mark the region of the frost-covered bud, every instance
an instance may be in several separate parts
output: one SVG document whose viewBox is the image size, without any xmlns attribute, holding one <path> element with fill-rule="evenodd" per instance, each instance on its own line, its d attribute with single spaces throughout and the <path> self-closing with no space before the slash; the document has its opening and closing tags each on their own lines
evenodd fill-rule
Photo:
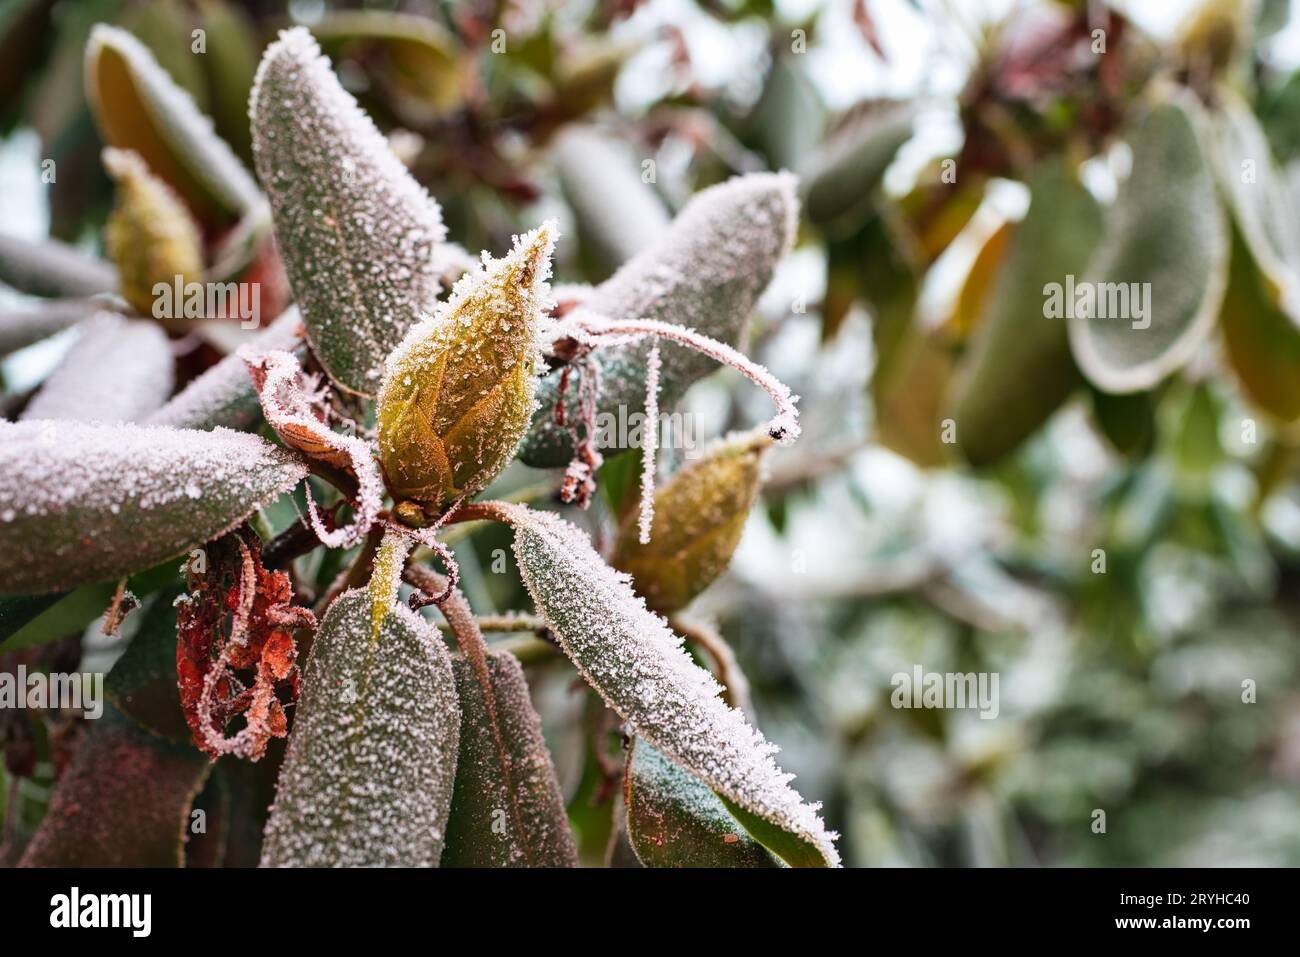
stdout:
<svg viewBox="0 0 1300 957">
<path fill-rule="evenodd" d="M 549 279 L 556 226 L 550 221 L 517 239 L 510 255 L 495 260 L 485 254 L 482 267 L 458 280 L 448 301 L 432 316 L 413 328 L 389 358 L 378 406 L 380 460 L 398 519 L 414 527 L 430 523 L 454 500 L 480 491 L 509 463 L 533 413 L 542 328 L 550 303 Z"/>
<path fill-rule="evenodd" d="M 740 539 L 749 512 L 757 495 L 761 478 L 761 458 L 773 439 L 761 432 L 730 436 L 711 447 L 701 458 L 683 467 L 654 496 L 654 522 L 648 542 L 641 545 L 636 512 L 629 514 L 623 522 L 611 561 L 614 567 L 632 574 L 637 589 L 651 610 L 667 615 L 685 606 L 725 570 Z"/>
<path fill-rule="evenodd" d="M 107 223 L 105 241 L 110 256 L 119 269 L 122 296 L 144 315 L 153 314 L 155 298 L 153 290 L 156 283 L 164 283 L 170 290 L 179 278 L 182 284 L 201 278 L 203 270 L 202 241 L 197 227 L 183 202 L 163 181 L 153 175 L 138 154 L 108 147 L 103 153 L 104 166 L 117 185 L 116 205 Z"/>
</svg>

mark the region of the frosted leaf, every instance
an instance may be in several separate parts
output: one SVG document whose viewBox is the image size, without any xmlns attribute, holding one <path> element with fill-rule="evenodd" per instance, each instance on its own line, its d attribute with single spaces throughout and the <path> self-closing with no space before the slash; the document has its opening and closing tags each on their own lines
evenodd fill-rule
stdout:
<svg viewBox="0 0 1300 957">
<path fill-rule="evenodd" d="M 648 867 L 778 867 L 778 861 L 731 816 L 722 802 L 703 781 L 672 763 L 646 741 L 638 740 L 633 743 L 626 763 L 624 790 L 628 839 L 640 862 Z"/>
<path fill-rule="evenodd" d="M 139 152 L 153 174 L 165 181 L 183 198 L 193 214 L 203 222 L 235 220 L 257 204 L 261 198 L 255 182 L 227 144 L 216 135 L 211 119 L 203 115 L 190 97 L 156 61 L 150 51 L 131 34 L 118 28 L 99 23 L 94 27 L 87 45 L 85 71 L 87 96 L 104 140 L 112 146 Z"/>
<path fill-rule="evenodd" d="M 146 731 L 108 705 L 101 719 L 88 722 L 84 740 L 77 746 L 70 764 L 59 780 L 39 829 L 27 846 L 19 865 L 26 867 L 179 867 L 184 863 L 183 839 L 193 799 L 211 768 L 206 757 L 188 745 L 170 742 Z"/>
<path fill-rule="evenodd" d="M 182 285 L 200 280 L 204 269 L 202 241 L 198 227 L 183 203 L 167 184 L 152 174 L 138 154 L 129 151 L 109 148 L 101 153 L 104 167 L 115 182 L 115 204 L 105 228 L 105 245 L 119 272 L 122 296 L 143 315 L 153 315 L 156 298 L 154 287 L 161 282 L 169 287 L 179 280 Z"/>
<path fill-rule="evenodd" d="M 434 627 L 400 604 L 386 617 L 376 639 L 371 637 L 371 605 L 365 590 L 353 589 L 335 600 L 316 632 L 309 661 L 305 666 L 301 697 L 263 843 L 262 866 L 436 866 L 442 853 L 457 763 L 460 717 L 450 658 Z"/>
<path fill-rule="evenodd" d="M 1215 324 L 1226 286 L 1230 240 L 1214 176 L 1200 143 L 1203 108 L 1191 93 L 1170 92 L 1150 106 L 1136 121 L 1129 142 L 1133 155 L 1132 172 L 1119 189 L 1096 254 L 1087 268 L 1086 289 L 1146 290 L 1145 318 L 1139 316 L 1131 302 L 1125 316 L 1110 315 L 1111 308 L 1071 309 L 1068 325 L 1072 353 L 1080 369 L 1100 389 L 1114 394 L 1148 390 L 1187 362 Z M 1109 297 L 1104 292 L 1096 296 L 1098 308 Z"/>
<path fill-rule="evenodd" d="M 496 737 L 487 710 L 484 693 L 470 662 L 461 656 L 452 661 L 462 713 L 457 773 L 442 867 L 571 867 L 577 865 L 577 856 L 554 766 L 542 735 L 541 720 L 532 706 L 524 673 L 517 659 L 502 651 L 486 656 L 500 741 Z"/>
<path fill-rule="evenodd" d="M 321 542 L 332 548 L 346 547 L 355 543 L 372 525 L 382 505 L 383 484 L 374 462 L 371 446 L 359 437 L 337 433 L 330 429 L 330 404 L 318 382 L 319 376 L 304 377 L 296 356 L 276 349 L 259 356 L 247 345 L 238 352 L 246 363 L 268 424 L 287 445 L 318 461 L 349 472 L 356 477 L 358 486 L 354 502 L 355 514 L 352 523 L 343 528 L 327 530 L 320 518 L 309 485 L 305 490 L 310 521 Z"/>
<path fill-rule="evenodd" d="M 432 252 L 445 234 L 438 205 L 412 178 L 370 120 L 340 84 L 311 36 L 303 27 L 286 31 L 267 49 L 257 73 L 250 106 L 257 172 L 272 202 L 277 242 L 313 347 L 330 377 L 347 390 L 374 396 L 382 381 L 384 360 L 413 322 L 433 309 L 440 288 Z"/>
<path fill-rule="evenodd" d="M 88 299 L 67 298 L 0 311 L 0 357 L 56 334 L 88 318 L 103 308 L 101 303 Z"/>
<path fill-rule="evenodd" d="M 21 419 L 55 419 L 110 423 L 138 421 L 161 407 L 172 391 L 174 380 L 174 361 L 169 340 L 159 327 L 151 322 L 127 320 L 115 314 L 104 312 L 97 314 L 84 325 L 81 336 L 68 351 L 23 412 Z"/>
<path fill-rule="evenodd" d="M 261 420 L 261 405 L 250 377 L 245 359 L 236 354 L 227 356 L 201 374 L 146 421 L 150 424 L 190 429 L 211 429 L 217 427 L 245 430 Z M 293 351 L 300 341 L 300 317 L 296 307 L 291 307 L 249 343 L 247 347 L 259 354 L 275 350 Z"/>
<path fill-rule="evenodd" d="M 729 345 L 739 344 L 757 300 L 770 281 L 775 267 L 794 241 L 799 213 L 793 175 L 764 173 L 741 176 L 698 193 L 675 219 L 665 236 L 624 265 L 613 277 L 596 287 L 582 302 L 589 311 L 618 320 L 645 319 L 684 326 Z M 640 341 L 598 350 L 591 358 L 600 368 L 599 412 L 617 416 L 620 405 L 627 411 L 641 409 L 650 342 Z M 519 455 L 527 465 L 561 468 L 573 454 L 569 432 L 555 426 L 554 417 L 561 371 L 554 370 L 543 379 L 538 389 L 539 409 Z M 715 360 L 674 343 L 662 344 L 661 406 L 672 409 L 687 387 L 715 368 Z M 575 374 L 568 385 L 571 394 L 580 387 Z"/>
<path fill-rule="evenodd" d="M 650 609 L 667 615 L 685 606 L 725 570 L 741 537 L 749 513 L 757 497 L 761 476 L 761 458 L 771 441 L 765 434 L 744 433 L 728 437 L 706 448 L 699 458 L 682 467 L 657 492 L 648 542 L 642 534 L 642 522 L 634 514 L 623 518 L 610 564 L 632 575 L 638 593 L 644 596 Z"/>
<path fill-rule="evenodd" d="M 591 255 L 610 271 L 622 265 L 648 244 L 657 241 L 668 229 L 670 216 L 651 186 L 644 182 L 636 160 L 622 143 L 586 126 L 573 125 L 564 128 L 554 141 L 554 157 L 562 191 L 577 220 L 579 240 L 585 253 Z"/>
<path fill-rule="evenodd" d="M 75 297 L 114 292 L 119 284 L 115 266 L 73 246 L 53 240 L 39 242 L 0 233 L 0 281 L 21 292 L 33 295 Z"/>
<path fill-rule="evenodd" d="M 742 713 L 726 705 L 718 696 L 721 689 L 711 675 L 693 663 L 676 634 L 631 589 L 628 577 L 606 566 L 581 530 L 553 515 L 510 505 L 505 513 L 515 529 L 514 549 L 526 586 L 559 643 L 594 689 L 642 736 L 734 804 L 787 835 L 834 867 L 840 858 L 816 808 L 803 802 L 773 759 L 776 748 L 747 723 Z"/>
<path fill-rule="evenodd" d="M 511 460 L 531 417 L 542 329 L 550 302 L 548 279 L 557 227 L 551 221 L 517 238 L 510 254 L 498 260 L 485 254 L 482 266 L 462 278 L 436 313 L 413 328 L 389 359 L 378 403 L 379 452 L 385 478 L 395 501 L 421 506 L 424 521 L 432 521 L 449 503 L 482 490 Z"/>
<path fill-rule="evenodd" d="M 294 457 L 256 436 L 221 429 L 205 432 L 128 425 L 102 426 L 47 420 L 0 423 L 0 593 L 32 594 L 122 577 L 179 555 L 237 526 L 251 513 L 300 481 L 307 471 Z M 199 488 L 198 499 L 185 491 L 190 484 Z"/>
</svg>

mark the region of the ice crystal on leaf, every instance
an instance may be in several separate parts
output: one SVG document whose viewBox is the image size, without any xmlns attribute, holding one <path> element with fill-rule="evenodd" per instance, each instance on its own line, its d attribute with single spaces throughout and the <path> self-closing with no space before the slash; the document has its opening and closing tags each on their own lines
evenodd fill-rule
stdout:
<svg viewBox="0 0 1300 957">
<path fill-rule="evenodd" d="M 528 426 L 532 411 L 544 318 L 549 306 L 550 255 L 558 232 L 551 221 L 516 239 L 512 252 L 499 260 L 484 254 L 482 266 L 459 280 L 446 304 L 410 331 L 389 359 L 378 405 L 380 459 L 388 487 L 396 501 L 411 503 L 397 515 L 414 526 L 432 521 L 452 502 L 480 491 L 508 464 Z"/>
<path fill-rule="evenodd" d="M 264 840 L 262 866 L 436 866 L 441 856 L 456 769 L 461 719 L 449 655 L 435 629 L 412 611 L 398 604 L 386 617 L 376 638 L 372 638 L 371 600 L 363 589 L 349 591 L 334 601 L 315 634 L 310 658 L 304 670 L 302 695 Z"/>
<path fill-rule="evenodd" d="M 377 393 L 383 374 L 384 359 L 418 317 L 434 308 L 439 288 L 434 250 L 446 235 L 437 203 L 411 177 L 372 122 L 339 83 L 312 36 L 303 27 L 286 31 L 267 49 L 257 73 L 250 106 L 256 169 L 272 203 L 276 236 L 309 339 L 330 377 L 344 388 L 367 396 Z"/>
<path fill-rule="evenodd" d="M 0 424 L 0 593 L 30 594 L 119 577 L 157 565 L 235 527 L 257 508 L 291 488 L 307 474 L 296 458 L 258 437 L 222 429 L 206 432 L 126 425 L 104 426 L 45 420 Z"/>
<path fill-rule="evenodd" d="M 587 310 L 615 321 L 646 320 L 681 326 L 734 347 L 742 340 L 757 299 L 770 282 L 774 269 L 793 243 L 799 213 L 792 174 L 763 174 L 741 176 L 698 193 L 674 220 L 666 234 L 580 301 Z M 597 350 L 592 357 L 601 377 L 598 411 L 617 414 L 618 408 L 639 409 L 643 400 L 650 342 L 640 340 Z M 542 380 L 538 395 L 541 405 L 520 455 L 527 465 L 559 467 L 573 456 L 571 433 L 554 421 L 563 372 L 555 369 Z M 662 343 L 663 359 L 660 379 L 662 407 L 672 408 L 687 387 L 715 367 L 715 359 L 677 343 Z M 569 376 L 567 389 L 577 389 L 581 373 Z"/>
<path fill-rule="evenodd" d="M 81 334 L 24 410 L 22 419 L 56 419 L 111 423 L 139 421 L 162 406 L 171 392 L 174 378 L 174 362 L 170 343 L 160 328 L 151 322 L 130 322 L 113 313 L 103 312 L 95 315 L 81 327 Z"/>
<path fill-rule="evenodd" d="M 631 589 L 628 577 L 606 566 L 581 530 L 555 516 L 511 505 L 508 515 L 515 528 L 515 551 L 526 586 L 560 644 L 592 686 L 640 735 L 695 774 L 735 805 L 815 849 L 826 864 L 837 866 L 840 857 L 814 805 L 806 804 L 789 785 L 792 776 L 781 771 L 772 758 L 777 749 L 747 723 L 743 715 L 719 699 L 720 687 L 710 674 L 695 665 L 665 621 L 648 610 Z"/>
</svg>

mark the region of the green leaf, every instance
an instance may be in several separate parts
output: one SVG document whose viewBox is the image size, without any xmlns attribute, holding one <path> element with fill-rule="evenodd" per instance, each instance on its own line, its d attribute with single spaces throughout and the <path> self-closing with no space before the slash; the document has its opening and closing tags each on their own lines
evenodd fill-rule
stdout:
<svg viewBox="0 0 1300 957">
<path fill-rule="evenodd" d="M 638 859 L 647 867 L 775 867 L 779 864 L 731 815 L 722 801 L 704 782 L 675 765 L 645 741 L 634 741 L 629 751 L 625 775 L 624 794 L 627 810 L 627 835 Z"/>
<path fill-rule="evenodd" d="M 174 358 L 168 336 L 153 322 L 127 320 L 118 315 L 106 312 L 95 315 L 82 326 L 80 337 L 66 353 L 19 417 L 23 420 L 59 420 L 114 423 L 138 421 L 160 408 L 172 391 L 174 379 Z"/>
<path fill-rule="evenodd" d="M 121 577 L 178 556 L 240 524 L 249 514 L 302 479 L 307 472 L 297 459 L 255 436 L 221 430 L 202 432 L 132 426 L 98 426 L 72 422 L 29 421 L 0 424 L 0 594 L 31 594 Z"/>
<path fill-rule="evenodd" d="M 442 866 L 487 867 L 519 866 L 536 867 L 573 867 L 578 861 L 552 759 L 542 736 L 541 720 L 531 704 L 528 686 L 518 660 L 507 652 L 492 652 L 487 659 L 498 740 L 489 713 L 486 696 L 470 662 L 460 657 L 452 662 L 461 709 L 460 749 Z"/>
<path fill-rule="evenodd" d="M 101 718 L 92 722 L 56 788 L 42 824 L 25 851 L 19 866 L 40 867 L 180 867 L 184 858 L 184 838 L 190 807 L 211 767 L 206 757 L 191 746 L 170 743 L 140 728 L 109 705 Z"/>
<path fill-rule="evenodd" d="M 184 201 L 196 219 L 211 230 L 235 222 L 262 200 L 254 181 L 227 144 L 214 133 L 212 121 L 201 113 L 191 97 L 158 63 L 145 46 L 127 31 L 101 24 L 94 28 L 86 52 L 85 74 L 87 95 L 103 138 L 109 145 L 139 153 L 152 173 L 168 184 Z"/>
<path fill-rule="evenodd" d="M 820 226 L 854 227 L 869 215 L 875 190 L 898 151 L 912 137 L 915 109 L 911 104 L 883 101 L 855 108 L 828 137 L 817 152 L 800 168 L 801 194 L 809 221 Z"/>
<path fill-rule="evenodd" d="M 1109 392 L 1123 393 L 1147 390 L 1186 363 L 1210 330 L 1219 310 L 1227 280 L 1229 241 L 1213 173 L 1200 144 L 1201 108 L 1189 94 L 1169 92 L 1143 113 L 1129 137 L 1133 158 L 1131 175 L 1120 187 L 1097 252 L 1087 271 L 1087 280 L 1099 303 L 1092 316 L 1072 308 L 1069 326 L 1071 345 L 1080 369 L 1098 387 Z M 1146 303 L 1146 316 L 1139 317 L 1132 301 L 1135 290 Z M 1129 309 L 1121 309 L 1120 291 L 1128 291 Z M 1100 303 L 1108 299 L 1105 312 L 1126 314 L 1102 318 Z"/>
<path fill-rule="evenodd" d="M 773 760 L 774 747 L 736 711 L 719 699 L 720 687 L 710 674 L 697 666 L 683 648 L 681 639 L 633 593 L 626 579 L 605 565 L 582 531 L 552 515 L 508 505 L 509 522 L 515 527 L 514 549 L 525 584 L 560 645 L 592 687 L 641 736 L 734 803 L 817 851 L 818 863 L 837 867 L 840 858 L 815 806 L 805 804 Z"/>
<path fill-rule="evenodd" d="M 821 142 L 827 119 L 827 110 L 816 87 L 809 78 L 798 55 L 776 57 L 760 98 L 752 113 L 750 137 L 757 142 L 772 169 L 799 169 L 810 153 Z"/>
<path fill-rule="evenodd" d="M 974 329 L 972 343 L 957 370 L 953 386 L 952 411 L 958 445 L 967 459 L 977 467 L 992 464 L 1011 452 L 1042 425 L 1074 389 L 1079 380 L 1071 355 L 1065 318 L 1044 315 L 1044 288 L 1053 283 L 1064 283 L 1066 275 L 1082 274 L 1101 232 L 1102 218 L 1099 206 L 1074 175 L 1060 162 L 1047 162 L 1036 172 L 1030 183 L 1031 203 L 1026 217 L 1015 230 L 1010 249 Z"/>
<path fill-rule="evenodd" d="M 206 86 L 210 96 L 210 107 L 215 126 L 222 139 L 246 162 L 251 161 L 251 137 L 248 118 L 248 102 L 257 65 L 260 44 L 256 27 L 248 15 L 236 5 L 220 0 L 199 0 L 200 22 L 207 36 L 205 53 L 198 57 L 205 72 Z"/>
<path fill-rule="evenodd" d="M 432 253 L 446 235 L 438 205 L 411 177 L 375 126 L 341 85 L 306 29 L 287 30 L 265 51 L 255 82 L 250 109 L 257 172 L 271 200 L 277 242 L 312 346 L 331 379 L 349 391 L 372 397 L 381 385 L 385 359 L 415 322 L 433 310 L 440 289 Z"/>
<path fill-rule="evenodd" d="M 33 620 L 41 615 L 64 596 L 60 592 L 46 595 L 22 596 L 0 599 L 0 643 L 3 643 Z"/>
<path fill-rule="evenodd" d="M 754 306 L 794 239 L 798 217 L 794 177 L 788 174 L 752 174 L 735 178 L 696 194 L 659 241 L 641 252 L 582 300 L 582 305 L 596 313 L 618 319 L 652 319 L 678 324 L 734 346 L 742 339 Z M 597 420 L 643 410 L 646 367 L 651 342 L 639 342 L 597 350 L 593 357 L 601 369 Z M 553 423 L 561 371 L 556 368 L 541 380 L 537 397 L 540 403 L 518 457 L 534 467 L 562 467 L 573 456 L 570 434 Z M 661 344 L 660 409 L 670 410 L 689 386 L 717 367 L 714 359 L 673 343 Z M 578 392 L 581 374 L 570 375 L 568 401 Z M 604 449 L 607 458 L 627 449 L 621 447 Z"/>
<path fill-rule="evenodd" d="M 57 297 L 80 297 L 115 291 L 118 285 L 117 270 L 110 264 L 75 247 L 53 240 L 35 242 L 0 232 L 0 281 L 21 292 L 36 296 Z"/>
<path fill-rule="evenodd" d="M 450 658 L 435 628 L 401 604 L 386 615 L 376 638 L 372 636 L 371 606 L 365 589 L 353 589 L 335 600 L 317 630 L 303 677 L 303 689 L 263 846 L 262 866 L 437 866 L 442 853 L 454 782 L 461 722 Z"/>
<path fill-rule="evenodd" d="M 175 587 L 160 592 L 152 599 L 134 636 L 105 678 L 104 692 L 117 709 L 154 734 L 181 743 L 191 742 L 191 736 L 181 704 L 177 680 L 177 614 L 173 601 L 181 592 Z"/>
</svg>

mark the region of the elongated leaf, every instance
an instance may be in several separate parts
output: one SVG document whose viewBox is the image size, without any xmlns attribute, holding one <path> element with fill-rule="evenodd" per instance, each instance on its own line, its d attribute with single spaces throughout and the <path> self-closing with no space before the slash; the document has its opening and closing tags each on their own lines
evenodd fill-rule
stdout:
<svg viewBox="0 0 1300 957">
<path fill-rule="evenodd" d="M 239 524 L 254 510 L 302 480 L 306 470 L 297 460 L 258 437 L 224 430 L 205 432 L 131 426 L 101 426 L 43 420 L 0 424 L 0 594 L 36 593 L 120 577 L 175 557 Z"/>
<path fill-rule="evenodd" d="M 257 205 L 261 198 L 255 182 L 227 145 L 215 133 L 210 119 L 201 113 L 191 97 L 162 69 L 147 48 L 127 31 L 101 24 L 93 30 L 86 52 L 85 79 L 88 98 L 103 138 L 109 145 L 139 153 L 152 173 L 168 184 L 185 202 L 197 220 L 209 227 L 228 225 Z"/>
<path fill-rule="evenodd" d="M 809 221 L 821 225 L 864 219 L 870 207 L 873 192 L 901 146 L 912 137 L 914 108 L 908 104 L 884 102 L 858 109 L 848 116 L 800 170 L 800 178 L 803 183 L 802 197 Z"/>
<path fill-rule="evenodd" d="M 589 127 L 575 125 L 564 129 L 555 139 L 553 149 L 561 187 L 577 221 L 579 239 L 584 254 L 599 272 L 592 280 L 607 276 L 647 246 L 657 241 L 668 230 L 670 218 L 662 202 L 651 187 L 643 181 L 636 159 L 622 144 Z"/>
<path fill-rule="evenodd" d="M 798 55 L 776 57 L 764 86 L 763 93 L 751 116 L 752 136 L 757 142 L 773 169 L 799 169 L 809 154 L 820 143 L 827 120 L 827 110 L 816 87 L 810 79 Z"/>
<path fill-rule="evenodd" d="M 151 322 L 130 321 L 111 313 L 99 313 L 84 325 L 82 333 L 22 413 L 22 420 L 70 420 L 110 424 L 140 420 L 161 407 L 171 393 L 174 380 L 174 361 L 169 341 L 160 328 Z"/>
<path fill-rule="evenodd" d="M 222 0 L 200 0 L 201 24 L 206 33 L 206 52 L 198 58 L 204 70 L 211 99 L 210 110 L 217 131 L 223 139 L 244 162 L 251 162 L 251 137 L 248 120 L 248 102 L 257 65 L 260 46 L 256 27 L 246 13 L 236 5 Z"/>
<path fill-rule="evenodd" d="M 645 741 L 634 741 L 628 757 L 624 781 L 628 837 L 638 859 L 647 867 L 777 867 L 780 863 L 745 831 L 714 792 L 700 779 L 678 767 Z"/>
<path fill-rule="evenodd" d="M 36 306 L 17 308 L 0 313 L 0 357 L 58 333 L 88 318 L 102 308 L 102 304 L 88 299 L 57 299 Z"/>
<path fill-rule="evenodd" d="M 730 437 L 703 451 L 699 459 L 689 462 L 655 493 L 654 519 L 648 543 L 639 542 L 638 516 L 629 513 L 623 520 L 610 564 L 632 575 L 638 593 L 646 598 L 648 608 L 665 615 L 683 608 L 727 568 L 760 487 L 762 453 L 772 442 L 766 434 L 747 433 Z"/>
<path fill-rule="evenodd" d="M 441 866 L 500 867 L 573 867 L 578 861 L 552 759 L 543 739 L 540 719 L 531 703 L 527 684 L 519 661 L 507 652 L 488 654 L 493 708 L 501 736 L 498 742 L 489 718 L 486 697 L 470 663 L 461 657 L 452 662 L 461 709 L 460 744 L 456 780 Z"/>
<path fill-rule="evenodd" d="M 1049 418 L 1079 382 L 1071 355 L 1065 317 L 1044 315 L 1044 289 L 1054 282 L 1065 288 L 1067 276 L 1083 273 L 1100 234 L 1103 217 L 1097 203 L 1070 171 L 1056 161 L 1039 168 L 1031 182 L 1031 205 L 1023 222 L 1017 227 L 1010 250 L 991 291 L 953 385 L 953 416 L 958 446 L 973 465 L 989 465 L 1014 450 Z"/>
<path fill-rule="evenodd" d="M 433 627 L 403 605 L 395 606 L 373 638 L 370 601 L 364 590 L 354 589 L 337 598 L 316 631 L 288 750 L 264 838 L 262 866 L 436 866 L 442 854 L 455 774 L 461 722 L 449 654 Z"/>
<path fill-rule="evenodd" d="M 1183 365 L 1203 340 L 1218 313 L 1227 279 L 1228 237 L 1213 174 L 1199 143 L 1200 106 L 1182 94 L 1171 94 L 1145 112 L 1129 139 L 1133 157 L 1132 172 L 1119 190 L 1096 255 L 1087 270 L 1088 287 L 1096 293 L 1094 309 L 1079 309 L 1067 302 L 1071 345 L 1080 369 L 1103 391 L 1122 393 L 1146 390 Z M 1146 304 L 1143 317 L 1132 303 L 1139 295 Z M 1122 307 L 1121 294 L 1127 294 L 1128 309 Z"/>
<path fill-rule="evenodd" d="M 446 235 L 437 203 L 411 177 L 372 122 L 340 84 L 308 32 L 299 28 L 285 32 L 268 48 L 259 67 L 250 105 L 257 172 L 271 199 L 277 240 L 311 343 L 330 377 L 347 390 L 374 396 L 381 384 L 385 359 L 411 325 L 434 308 L 439 287 L 431 253 Z"/>
<path fill-rule="evenodd" d="M 1220 322 L 1228 358 L 1239 381 L 1252 402 L 1279 419 L 1290 422 L 1300 416 L 1300 329 L 1295 324 L 1288 309 L 1282 307 L 1283 293 L 1252 253 L 1252 249 L 1239 228 L 1234 228 L 1228 288 L 1223 303 Z"/>
<path fill-rule="evenodd" d="M 393 498 L 419 504 L 429 522 L 454 500 L 480 492 L 508 464 L 528 426 L 533 407 L 542 323 L 550 304 L 550 258 L 557 232 L 552 220 L 517 239 L 513 252 L 499 260 L 486 259 L 481 268 L 459 280 L 450 298 L 433 315 L 413 328 L 389 358 L 378 404 L 380 460 Z"/>
<path fill-rule="evenodd" d="M 560 644 L 590 684 L 632 727 L 633 731 L 698 776 L 721 795 L 783 833 L 823 865 L 839 866 L 839 854 L 814 805 L 805 804 L 773 760 L 774 746 L 718 697 L 721 689 L 711 676 L 692 662 L 679 637 L 632 592 L 627 579 L 604 564 L 582 531 L 552 515 L 512 506 L 511 521 L 515 526 L 514 549 L 526 586 Z"/>
<path fill-rule="evenodd" d="M 798 216 L 794 177 L 788 174 L 749 174 L 702 191 L 681 211 L 660 241 L 638 254 L 582 302 L 594 312 L 615 318 L 660 320 L 690 327 L 700 333 L 735 346 L 742 338 L 757 299 L 768 284 L 776 266 L 793 242 Z M 600 393 L 597 417 L 642 412 L 649 341 L 598 350 L 594 357 L 600 368 Z M 541 467 L 565 466 L 573 454 L 569 432 L 554 426 L 554 413 L 561 372 L 554 370 L 543 379 L 537 393 L 540 404 L 519 455 L 526 464 Z M 661 345 L 660 408 L 670 409 L 690 385 L 717 366 L 714 360 L 674 343 Z M 581 374 L 572 375 L 568 396 L 576 395 Z M 607 449 L 607 457 L 625 449 Z"/>
<path fill-rule="evenodd" d="M 13 597 L 0 599 L 0 643 L 4 642 L 30 622 L 39 616 L 64 596 L 60 593 L 44 595 Z"/>
<path fill-rule="evenodd" d="M 115 291 L 118 284 L 116 269 L 110 264 L 75 247 L 53 240 L 36 242 L 0 233 L 0 281 L 21 292 L 39 296 L 56 297 L 80 297 Z"/>
<path fill-rule="evenodd" d="M 108 705 L 100 719 L 93 721 L 57 786 L 41 826 L 24 852 L 19 866 L 42 867 L 176 867 L 183 865 L 184 832 L 188 824 L 191 802 L 200 789 L 211 765 L 195 748 L 168 742 L 146 731 Z"/>
<path fill-rule="evenodd" d="M 249 374 L 247 362 L 237 354 L 227 356 L 195 379 L 147 420 L 148 424 L 187 429 L 210 429 L 218 427 L 244 431 L 262 420 L 261 405 Z M 275 350 L 293 351 L 300 342 L 299 329 L 301 320 L 296 307 L 291 307 L 249 343 L 250 348 L 260 354 Z"/>
</svg>

